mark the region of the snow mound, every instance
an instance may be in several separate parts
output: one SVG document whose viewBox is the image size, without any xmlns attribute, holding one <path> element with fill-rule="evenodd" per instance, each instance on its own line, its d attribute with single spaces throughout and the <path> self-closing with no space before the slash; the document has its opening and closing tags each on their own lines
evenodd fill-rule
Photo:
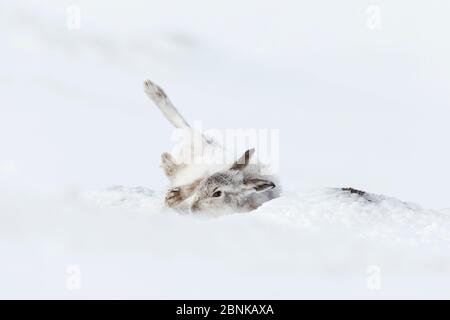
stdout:
<svg viewBox="0 0 450 320">
<path fill-rule="evenodd" d="M 303 193 L 291 193 L 266 203 L 258 209 L 247 214 L 256 219 L 274 219 L 300 229 L 311 230 L 331 229 L 351 231 L 356 237 L 377 238 L 398 241 L 419 241 L 450 240 L 450 215 L 448 210 L 427 210 L 416 204 L 402 201 L 395 198 L 369 193 L 365 193 L 361 195 L 340 189 L 332 188 L 326 188 Z M 130 209 L 149 214 L 172 211 L 163 207 L 163 193 L 140 187 L 115 186 L 104 190 L 87 192 L 86 199 L 102 207 L 123 208 Z M 213 213 L 204 213 L 199 217 L 218 217 Z M 243 214 L 234 214 L 232 219 L 239 219 L 235 217 Z"/>
<path fill-rule="evenodd" d="M 336 298 L 449 297 L 450 257 L 448 253 L 450 234 L 450 211 L 429 210 L 391 198 L 369 194 L 362 196 L 336 189 L 324 189 L 301 193 L 288 194 L 267 203 L 254 212 L 221 216 L 180 214 L 163 206 L 163 193 L 146 189 L 117 186 L 103 190 L 84 192 L 68 192 L 57 195 L 36 195 L 10 194 L 0 199 L 0 251 L 3 262 L 0 266 L 1 297 L 44 298 L 235 298 Z M 73 265 L 81 270 L 82 284 L 78 290 L 69 290 L 66 283 Z M 374 291 L 367 283 L 373 269 L 381 272 L 382 286 Z"/>
<path fill-rule="evenodd" d="M 85 199 L 92 202 L 101 207 L 118 207 L 132 209 L 139 211 L 155 212 L 162 209 L 159 199 L 160 195 L 154 191 L 143 187 L 136 187 L 114 186 L 104 190 L 85 192 Z"/>
<path fill-rule="evenodd" d="M 301 194 L 293 194 L 282 197 L 258 209 L 259 214 L 277 215 L 288 220 L 300 228 L 323 229 L 335 229 L 351 231 L 356 237 L 379 238 L 394 241 L 417 241 L 450 240 L 450 216 L 447 211 L 427 210 L 416 204 L 404 202 L 397 199 L 380 195 L 368 194 L 362 196 L 337 189 L 327 189 Z"/>
</svg>

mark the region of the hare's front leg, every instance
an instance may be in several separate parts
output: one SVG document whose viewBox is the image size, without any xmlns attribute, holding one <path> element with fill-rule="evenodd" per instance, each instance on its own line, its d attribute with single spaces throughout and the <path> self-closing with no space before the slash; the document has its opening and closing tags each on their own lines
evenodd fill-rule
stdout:
<svg viewBox="0 0 450 320">
<path fill-rule="evenodd" d="M 167 191 L 165 199 L 165 204 L 169 207 L 174 207 L 181 203 L 186 199 L 187 199 L 184 195 L 181 188 L 180 187 L 176 187 L 169 189 L 168 192 Z"/>
<path fill-rule="evenodd" d="M 203 179 L 199 179 L 193 182 L 193 183 L 181 186 L 174 187 L 169 189 L 167 193 L 166 192 L 165 202 L 168 207 L 174 207 L 178 205 L 190 197 L 195 191 L 197 187 L 202 180 Z"/>
<path fill-rule="evenodd" d="M 181 164 L 177 164 L 171 154 L 170 154 L 166 152 L 161 155 L 161 166 L 166 176 L 172 181 L 173 177 L 175 176 L 177 172 L 183 165 Z"/>
</svg>

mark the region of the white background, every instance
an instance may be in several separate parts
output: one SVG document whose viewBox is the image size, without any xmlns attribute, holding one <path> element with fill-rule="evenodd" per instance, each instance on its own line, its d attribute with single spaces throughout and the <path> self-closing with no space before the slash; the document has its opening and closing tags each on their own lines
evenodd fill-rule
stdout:
<svg viewBox="0 0 450 320">
<path fill-rule="evenodd" d="M 1 7 L 1 77 L 0 162 L 4 165 L 13 162 L 17 170 L 7 183 L 18 187 L 29 186 L 39 189 L 64 185 L 99 186 L 114 184 L 144 185 L 160 190 L 166 182 L 158 166 L 160 153 L 172 147 L 170 137 L 172 128 L 142 93 L 142 79 L 149 78 L 163 86 L 174 102 L 190 122 L 200 120 L 206 128 L 280 128 L 281 140 L 281 171 L 285 187 L 291 191 L 327 186 L 350 186 L 390 195 L 436 208 L 449 206 L 446 182 L 450 180 L 448 137 L 450 82 L 448 1 L 346 1 L 323 1 L 306 2 L 290 1 L 134 1 L 124 4 L 99 1 L 3 1 Z M 67 29 L 67 6 L 76 4 L 81 10 L 81 30 Z M 380 11 L 380 28 L 371 28 L 371 9 L 375 4 Z"/>
<path fill-rule="evenodd" d="M 332 201 L 329 205 L 340 213 L 339 226 L 355 223 L 353 238 L 322 227 L 331 222 L 315 221 L 314 213 L 326 220 L 327 203 L 317 202 L 314 195 L 301 200 L 312 205 L 304 207 L 285 198 L 277 205 L 295 208 L 284 212 L 287 218 L 303 225 L 290 236 L 275 218 L 228 218 L 203 224 L 174 216 L 147 220 L 145 209 L 132 222 L 118 214 L 96 212 L 94 221 L 86 208 L 67 202 L 67 193 L 119 185 L 143 186 L 160 192 L 167 183 L 159 167 L 159 155 L 172 147 L 172 128 L 142 91 L 142 81 L 148 77 L 162 86 L 189 122 L 201 121 L 206 128 L 280 128 L 280 172 L 285 192 L 302 192 L 316 188 L 349 186 L 410 201 L 431 209 L 449 208 L 450 152 L 448 147 L 450 103 L 450 43 L 448 39 L 450 3 L 444 0 L 418 1 L 233 1 L 2 1 L 0 6 L 0 177 L 2 233 L 1 248 L 10 263 L 3 266 L 3 276 L 10 281 L 0 295 L 61 296 L 65 284 L 59 284 L 58 271 L 63 279 L 66 264 L 86 264 L 98 282 L 80 294 L 85 297 L 236 297 L 275 297 L 344 296 L 373 295 L 366 290 L 365 269 L 371 263 L 386 265 L 394 277 L 412 269 L 418 272 L 408 279 L 396 279 L 393 291 L 385 292 L 384 297 L 417 296 L 431 288 L 436 295 L 449 296 L 442 284 L 450 264 L 445 248 L 449 245 L 448 211 L 413 211 L 392 204 L 394 223 L 388 228 L 390 210 L 379 213 L 372 229 L 364 229 L 372 222 Z M 287 265 L 299 267 L 282 279 L 283 268 L 265 269 L 255 275 L 253 265 L 279 252 Z M 277 234 L 260 257 L 242 252 L 242 243 L 254 239 L 247 249 L 260 250 L 259 241 L 269 234 Z M 185 249 L 166 242 L 198 234 L 188 244 L 195 248 L 191 258 L 184 257 Z M 81 9 L 80 29 L 67 28 L 70 4 Z M 167 292 L 162 289 L 186 261 L 192 262 Z M 423 232 L 438 238 L 438 249 L 423 244 Z M 116 239 L 119 226 L 129 226 L 118 242 L 112 241 L 103 247 L 101 239 Z M 379 231 L 387 242 L 373 250 L 372 236 Z M 210 280 L 197 281 L 197 292 L 187 278 L 198 273 Z M 272 295 L 262 289 L 260 280 L 265 278 L 276 292 Z M 393 243 L 410 241 L 420 248 L 406 246 L 392 249 Z M 164 242 L 161 256 L 154 251 L 154 242 Z M 119 268 L 129 250 L 132 263 Z M 113 230 L 100 227 L 112 217 Z M 221 276 L 221 291 L 210 282 Z M 134 272 L 137 286 L 125 281 Z M 298 283 L 303 283 L 310 290 L 298 292 Z M 379 24 L 373 25 L 374 11 L 379 13 Z M 334 258 L 323 253 L 329 250 L 340 253 Z M 120 284 L 113 286 L 107 277 L 115 277 Z M 329 289 L 351 287 L 350 293 Z M 359 243 L 360 230 L 369 241 Z M 312 262 L 307 267 L 298 261 L 308 258 Z M 212 245 L 203 248 L 203 234 Z M 221 258 L 210 253 L 217 250 L 225 253 Z M 322 290 L 314 291 L 317 276 Z M 199 266 L 210 266 L 211 275 Z M 238 243 L 225 241 L 235 235 Z M 173 232 L 182 225 L 187 231 Z M 239 260 L 246 272 L 239 272 Z M 151 269 L 155 278 L 146 278 Z M 15 280 L 26 279 L 20 286 Z M 224 260 L 234 259 L 230 266 Z M 256 280 L 247 280 L 250 273 Z"/>
</svg>

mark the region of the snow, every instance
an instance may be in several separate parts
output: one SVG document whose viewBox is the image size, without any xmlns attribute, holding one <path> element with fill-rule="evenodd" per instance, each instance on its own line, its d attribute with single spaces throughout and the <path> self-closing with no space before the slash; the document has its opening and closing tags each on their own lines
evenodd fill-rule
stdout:
<svg viewBox="0 0 450 320">
<path fill-rule="evenodd" d="M 285 1 L 210 2 L 204 1 L 133 1 L 133 5 L 96 1 L 2 1 L 0 5 L 0 219 L 0 298 L 326 298 L 450 298 L 450 214 L 448 192 L 450 152 L 447 147 L 450 92 L 450 44 L 447 39 L 449 1 L 422 2 L 401 0 L 391 3 L 380 2 L 381 26 L 375 30 L 366 27 L 368 4 L 356 0 L 311 2 Z M 162 86 L 189 122 L 200 120 L 205 128 L 256 128 L 280 130 L 280 172 L 285 194 L 250 214 L 185 216 L 164 208 L 162 199 L 167 182 L 159 167 L 159 155 L 173 146 L 172 129 L 142 92 L 142 81 L 148 77 Z M 81 8 L 80 30 L 67 29 L 67 9 L 71 4 Z M 331 188 L 349 186 L 387 196 L 371 194 L 369 200 Z M 68 283 L 79 270 L 81 285 L 73 289 Z"/>
<path fill-rule="evenodd" d="M 450 214 L 421 208 L 395 199 L 373 196 L 373 202 L 335 189 L 315 190 L 300 194 L 289 194 L 267 203 L 253 213 L 225 215 L 219 217 L 207 215 L 182 215 L 164 208 L 162 194 L 143 188 L 131 188 L 117 186 L 103 190 L 84 192 L 69 190 L 61 194 L 33 195 L 25 199 L 12 195 L 1 200 L 2 218 L 0 233 L 2 257 L 1 274 L 1 297 L 75 298 L 251 298 L 269 299 L 280 298 L 349 298 L 448 297 L 450 258 L 448 254 L 448 241 L 450 237 Z M 76 266 L 80 269 L 82 282 L 79 290 L 68 290 L 65 285 L 68 266 Z M 367 283 L 372 266 L 380 269 L 381 283 L 379 290 L 371 290 Z M 433 291 L 423 291 L 431 286 Z"/>
</svg>

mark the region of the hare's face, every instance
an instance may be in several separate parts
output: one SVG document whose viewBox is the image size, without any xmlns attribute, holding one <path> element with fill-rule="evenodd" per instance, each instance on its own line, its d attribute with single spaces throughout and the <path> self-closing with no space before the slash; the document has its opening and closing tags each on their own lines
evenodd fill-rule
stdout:
<svg viewBox="0 0 450 320">
<path fill-rule="evenodd" d="M 233 211 L 238 207 L 240 198 L 241 198 L 239 186 L 242 184 L 242 174 L 238 172 L 225 171 L 225 172 L 216 173 L 201 182 L 197 189 L 191 208 L 191 212 L 206 211 Z"/>
<path fill-rule="evenodd" d="M 253 150 L 249 150 L 228 170 L 216 173 L 202 181 L 197 188 L 191 208 L 191 212 L 205 211 L 224 212 L 235 212 L 244 210 L 250 206 L 250 195 L 256 192 L 262 192 L 274 188 L 275 184 L 270 181 L 262 179 L 245 179 L 243 169 L 247 166 Z"/>
</svg>

